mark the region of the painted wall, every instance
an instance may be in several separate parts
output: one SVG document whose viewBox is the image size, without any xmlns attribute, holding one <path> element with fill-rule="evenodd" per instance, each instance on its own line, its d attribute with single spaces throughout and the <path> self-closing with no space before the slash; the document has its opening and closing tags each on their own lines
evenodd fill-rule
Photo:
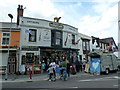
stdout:
<svg viewBox="0 0 120 90">
<path fill-rule="evenodd" d="M 11 31 L 11 35 L 10 46 L 20 46 L 20 41 L 19 43 L 20 39 L 20 31 Z M 2 33 L 5 32 L 10 32 L 8 31 L 0 31 L 0 46 L 2 46 Z"/>
</svg>

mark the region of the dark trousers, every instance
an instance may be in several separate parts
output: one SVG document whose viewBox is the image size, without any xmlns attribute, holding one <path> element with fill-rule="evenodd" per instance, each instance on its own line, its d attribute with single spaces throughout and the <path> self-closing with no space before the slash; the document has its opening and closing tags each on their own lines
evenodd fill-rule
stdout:
<svg viewBox="0 0 120 90">
<path fill-rule="evenodd" d="M 82 65 L 80 65 L 80 70 L 82 73 Z"/>
<path fill-rule="evenodd" d="M 54 74 L 55 73 L 50 73 L 49 75 L 49 79 L 51 79 Z"/>
<path fill-rule="evenodd" d="M 76 71 L 79 72 L 80 68 L 79 69 L 79 65 L 76 65 Z"/>
</svg>

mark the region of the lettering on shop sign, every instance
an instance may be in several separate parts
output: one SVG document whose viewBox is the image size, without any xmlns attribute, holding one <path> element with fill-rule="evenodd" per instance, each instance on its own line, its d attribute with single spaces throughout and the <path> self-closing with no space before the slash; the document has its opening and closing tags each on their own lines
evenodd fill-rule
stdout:
<svg viewBox="0 0 120 90">
<path fill-rule="evenodd" d="M 27 23 L 39 24 L 39 22 L 33 21 L 27 21 Z"/>
<path fill-rule="evenodd" d="M 22 47 L 22 50 L 27 51 L 38 51 L 38 47 L 30 46 L 26 47 Z"/>
<path fill-rule="evenodd" d="M 55 28 L 63 29 L 64 28 L 62 24 L 54 22 L 50 22 L 49 25 L 51 27 L 57 27 Z"/>
<path fill-rule="evenodd" d="M 74 31 L 76 30 L 72 28 L 68 28 L 70 29 L 69 30 Z"/>
</svg>

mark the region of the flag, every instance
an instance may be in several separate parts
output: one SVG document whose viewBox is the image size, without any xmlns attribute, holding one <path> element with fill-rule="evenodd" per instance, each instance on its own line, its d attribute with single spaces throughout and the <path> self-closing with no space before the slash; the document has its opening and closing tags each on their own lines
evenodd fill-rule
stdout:
<svg viewBox="0 0 120 90">
<path fill-rule="evenodd" d="M 68 39 L 68 32 L 67 35 L 65 42 L 64 43 L 65 47 Z"/>
<path fill-rule="evenodd" d="M 29 33 L 32 34 L 32 31 L 30 30 L 25 30 L 25 33 Z"/>
<path fill-rule="evenodd" d="M 79 39 L 74 43 L 75 45 L 79 43 L 80 39 Z"/>
</svg>

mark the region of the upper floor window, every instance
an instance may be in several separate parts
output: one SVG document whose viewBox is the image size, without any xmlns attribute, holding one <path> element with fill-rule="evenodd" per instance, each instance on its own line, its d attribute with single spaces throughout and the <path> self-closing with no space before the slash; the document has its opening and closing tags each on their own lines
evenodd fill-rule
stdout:
<svg viewBox="0 0 120 90">
<path fill-rule="evenodd" d="M 83 40 L 83 50 L 85 50 L 89 51 L 90 49 L 90 47 L 89 40 Z"/>
<path fill-rule="evenodd" d="M 51 33 L 51 43 L 53 46 L 58 45 L 56 46 L 61 46 L 62 44 L 62 32 L 61 31 L 57 31 L 53 30 Z"/>
<path fill-rule="evenodd" d="M 75 44 L 75 36 L 76 35 L 72 34 L 72 44 Z"/>
<path fill-rule="evenodd" d="M 30 29 L 29 36 L 29 42 L 36 42 L 36 29 Z"/>
<path fill-rule="evenodd" d="M 60 32 L 56 32 L 56 45 L 60 45 L 61 43 L 61 33 Z"/>
<path fill-rule="evenodd" d="M 3 32 L 2 35 L 2 45 L 9 45 L 10 35 L 10 33 L 8 32 Z"/>
</svg>

